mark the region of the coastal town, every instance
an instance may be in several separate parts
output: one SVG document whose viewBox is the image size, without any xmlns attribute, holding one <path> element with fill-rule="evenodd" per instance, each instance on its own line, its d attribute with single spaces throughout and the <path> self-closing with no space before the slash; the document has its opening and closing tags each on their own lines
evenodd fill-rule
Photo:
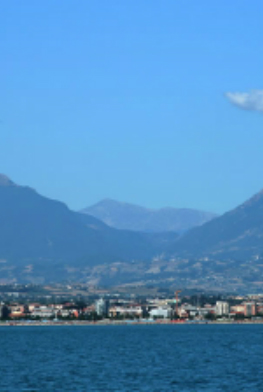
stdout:
<svg viewBox="0 0 263 392">
<path fill-rule="evenodd" d="M 19 286 L 11 287 L 2 285 L 0 295 L 1 303 L 0 307 L 1 325 L 14 325 L 21 324 L 25 325 L 38 324 L 83 324 L 154 323 L 233 322 L 263 322 L 263 294 L 254 294 L 243 295 L 204 293 L 184 294 L 183 290 L 167 293 L 163 292 L 145 295 L 132 293 L 108 292 L 107 290 L 97 289 L 90 292 L 85 296 L 80 294 L 74 287 L 66 286 L 54 295 L 46 294 L 45 289 L 35 286 Z M 18 291 L 5 291 L 10 289 Z"/>
</svg>

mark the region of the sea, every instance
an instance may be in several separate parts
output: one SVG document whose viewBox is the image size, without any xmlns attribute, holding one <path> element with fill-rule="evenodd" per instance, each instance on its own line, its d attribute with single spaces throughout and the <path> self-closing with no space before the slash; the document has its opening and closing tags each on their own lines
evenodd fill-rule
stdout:
<svg viewBox="0 0 263 392">
<path fill-rule="evenodd" d="M 173 391 L 232 391 L 263 391 L 263 325 L 209 325 L 132 325 L 110 326 L 43 326 L 0 327 L 0 392 L 36 391 L 117 391 L 121 392 L 144 391 L 150 392 Z"/>
</svg>

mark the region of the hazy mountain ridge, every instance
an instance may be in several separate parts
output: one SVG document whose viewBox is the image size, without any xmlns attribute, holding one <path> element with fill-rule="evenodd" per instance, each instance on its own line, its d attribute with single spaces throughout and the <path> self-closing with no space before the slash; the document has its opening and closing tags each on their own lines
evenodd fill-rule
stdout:
<svg viewBox="0 0 263 392">
<path fill-rule="evenodd" d="M 49 199 L 40 195 L 29 187 L 18 186 L 2 175 L 0 181 L 0 259 L 3 263 L 0 270 L 5 276 L 11 275 L 12 266 L 23 266 L 30 265 L 30 274 L 34 276 L 34 266 L 38 265 L 46 277 L 53 276 L 52 269 L 55 265 L 76 267 L 87 266 L 109 263 L 116 261 L 128 262 L 134 260 L 149 260 L 157 254 L 161 252 L 170 244 L 171 236 L 167 234 L 170 241 L 166 241 L 166 233 L 158 237 L 145 234 L 126 231 L 121 231 L 108 227 L 102 222 L 93 217 L 72 211 L 63 203 Z M 176 234 L 172 234 L 173 239 L 176 240 Z"/>
<path fill-rule="evenodd" d="M 173 232 L 161 233 L 142 233 L 111 228 L 99 220 L 89 215 L 72 211 L 63 203 L 45 198 L 29 187 L 22 187 L 14 184 L 11 180 L 0 176 L 0 282 L 29 282 L 80 281 L 95 284 L 123 284 L 127 283 L 142 284 L 173 284 L 181 287 L 228 288 L 256 287 L 261 288 L 263 280 L 263 195 L 262 191 L 235 209 L 225 214 L 189 231 L 180 237 Z"/>
<path fill-rule="evenodd" d="M 184 208 L 180 209 L 169 207 L 158 209 L 150 209 L 127 203 L 120 202 L 110 199 L 105 199 L 90 207 L 84 208 L 81 212 L 86 213 L 95 217 L 112 227 L 123 230 L 129 230 L 143 232 L 164 232 L 173 231 L 179 233 L 185 232 L 186 231 L 193 227 L 198 226 L 216 217 L 217 215 L 213 213 Z"/>
</svg>

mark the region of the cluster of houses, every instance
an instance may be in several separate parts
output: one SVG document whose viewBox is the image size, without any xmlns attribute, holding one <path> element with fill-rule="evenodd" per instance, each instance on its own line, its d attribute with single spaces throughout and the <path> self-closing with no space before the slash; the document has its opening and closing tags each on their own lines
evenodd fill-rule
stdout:
<svg viewBox="0 0 263 392">
<path fill-rule="evenodd" d="M 56 304 L 42 305 L 38 303 L 32 303 L 24 305 L 18 304 L 12 304 L 7 306 L 3 304 L 0 305 L 1 318 L 21 319 L 27 317 L 34 319 L 75 318 L 73 319 L 93 317 L 93 319 L 98 318 L 126 319 L 130 318 L 139 319 L 168 319 L 178 317 L 184 319 L 198 319 L 222 317 L 244 317 L 263 316 L 263 302 L 253 301 L 245 302 L 232 306 L 226 301 L 217 301 L 214 305 L 208 304 L 201 306 L 194 306 L 188 303 L 175 304 L 175 301 L 168 299 L 149 299 L 143 304 L 127 300 L 109 300 L 101 298 L 91 305 L 82 307 L 74 305 L 74 303 L 70 302 L 62 304 Z"/>
<path fill-rule="evenodd" d="M 169 300 L 148 300 L 145 305 L 141 305 L 129 302 L 115 305 L 113 306 L 108 306 L 106 301 L 102 299 L 95 304 L 96 311 L 98 315 L 103 316 L 129 318 L 127 317 L 148 318 L 169 318 L 178 317 L 187 319 L 190 318 L 200 318 L 200 319 L 211 316 L 218 317 L 235 317 L 239 316 L 248 317 L 252 317 L 258 315 L 263 315 L 263 302 L 245 302 L 231 307 L 227 301 L 217 301 L 215 305 L 207 304 L 201 307 L 192 305 L 187 303 L 184 303 L 177 307 L 174 306 L 174 301 Z"/>
<path fill-rule="evenodd" d="M 215 305 L 213 306 L 209 304 L 205 305 L 202 307 L 198 307 L 185 304 L 180 307 L 179 311 L 179 315 L 181 318 L 196 317 L 206 317 L 210 315 L 216 317 L 225 317 L 223 316 L 231 317 L 235 317 L 239 316 L 244 317 L 252 317 L 258 314 L 263 314 L 263 304 L 258 305 L 254 302 L 245 302 L 239 305 L 232 306 L 231 307 L 227 301 L 217 301 Z"/>
<path fill-rule="evenodd" d="M 14 303 L 7 306 L 1 303 L 1 314 L 3 319 L 3 311 L 7 315 L 8 313 L 8 318 L 15 319 L 29 317 L 37 319 L 47 319 L 59 317 L 64 318 L 72 317 L 77 318 L 79 317 L 79 312 L 77 308 L 72 307 L 72 303 L 64 304 L 58 304 L 42 305 L 38 303 L 32 303 L 24 305 Z"/>
</svg>

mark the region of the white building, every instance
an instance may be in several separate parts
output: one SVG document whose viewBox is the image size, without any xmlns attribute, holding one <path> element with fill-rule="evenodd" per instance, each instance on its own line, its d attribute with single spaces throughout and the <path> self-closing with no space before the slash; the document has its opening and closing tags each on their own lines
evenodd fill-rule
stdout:
<svg viewBox="0 0 263 392">
<path fill-rule="evenodd" d="M 122 316 L 125 317 L 141 317 L 142 315 L 142 307 L 138 305 L 129 306 L 125 305 L 127 306 L 114 306 L 109 309 L 109 313 L 110 317 Z"/>
<path fill-rule="evenodd" d="M 31 313 L 32 317 L 48 318 L 55 317 L 55 313 L 53 309 L 51 308 L 46 308 L 40 307 L 42 308 L 37 308 Z"/>
<path fill-rule="evenodd" d="M 149 313 L 151 318 L 170 318 L 172 314 L 172 309 L 170 307 L 166 307 L 162 306 L 164 307 L 158 307 L 151 310 L 150 311 Z"/>
<path fill-rule="evenodd" d="M 219 316 L 229 315 L 229 306 L 228 302 L 222 301 L 217 301 L 216 304 L 216 315 Z"/>
<path fill-rule="evenodd" d="M 108 315 L 109 307 L 109 301 L 101 298 L 95 302 L 95 310 L 98 316 L 106 316 Z"/>
</svg>

